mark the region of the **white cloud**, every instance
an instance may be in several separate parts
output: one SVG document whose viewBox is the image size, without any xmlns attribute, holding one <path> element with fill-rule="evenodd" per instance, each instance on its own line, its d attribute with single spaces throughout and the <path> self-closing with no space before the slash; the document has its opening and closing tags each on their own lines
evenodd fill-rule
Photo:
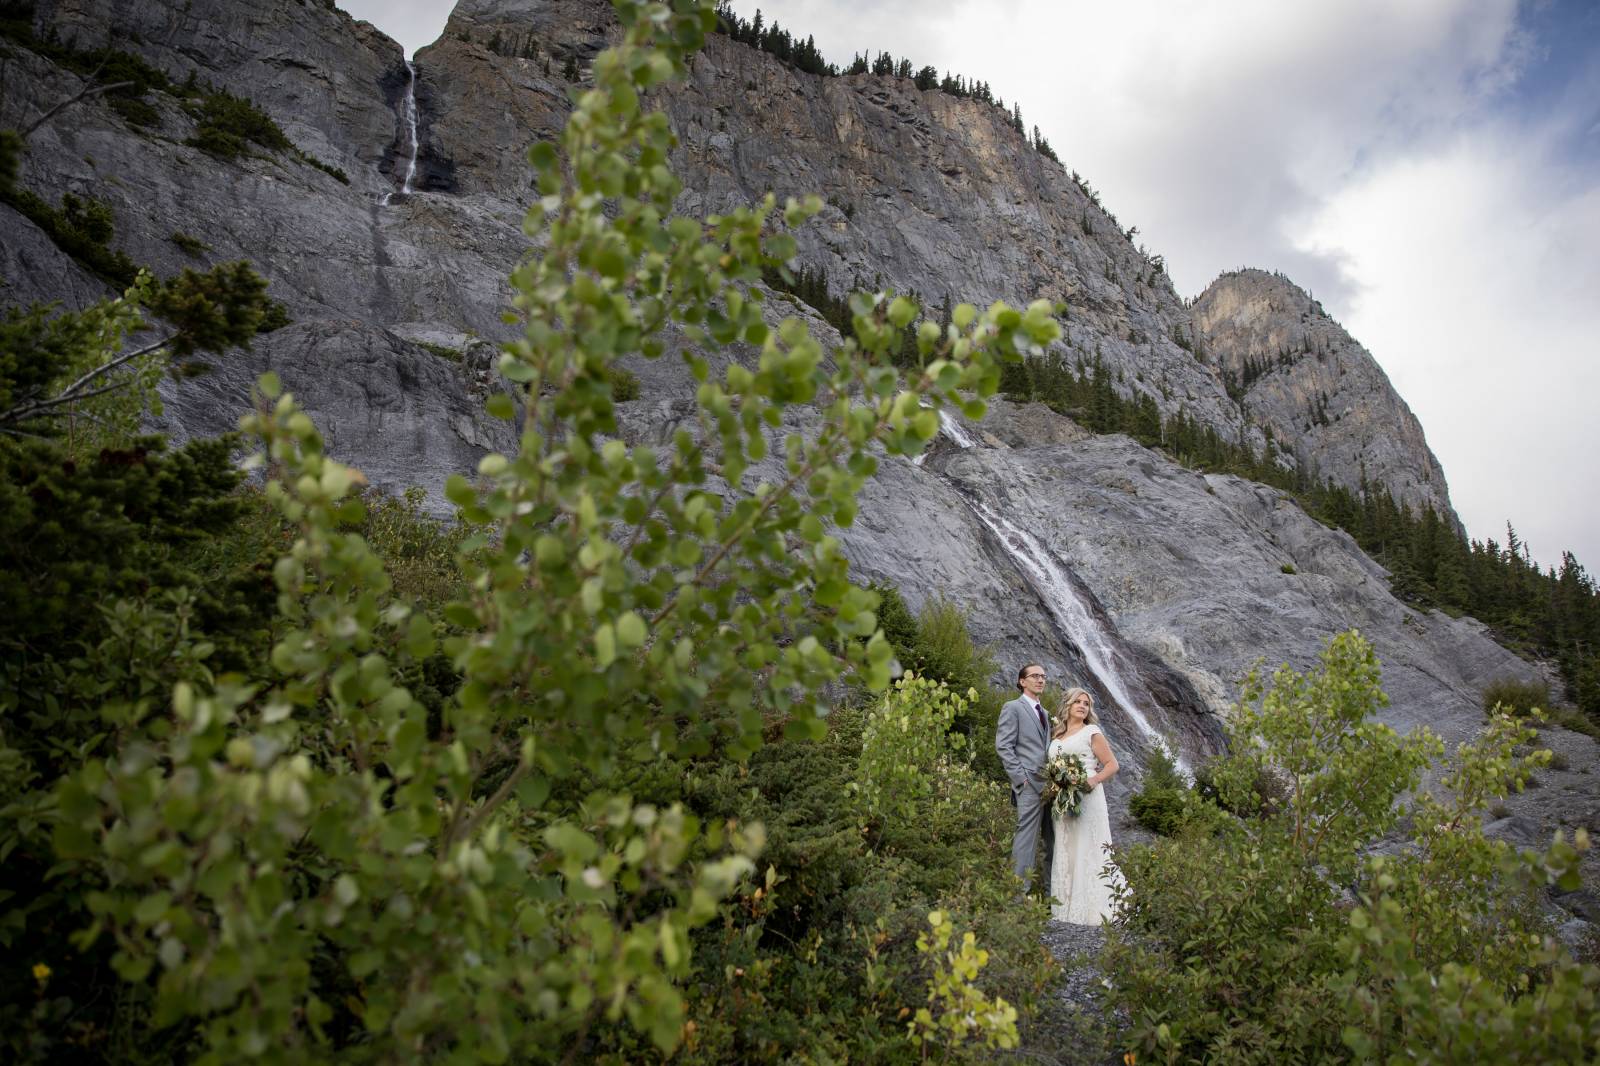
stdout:
<svg viewBox="0 0 1600 1066">
<path fill-rule="evenodd" d="M 1593 459 L 1600 454 L 1600 421 L 1591 412 L 1600 391 L 1600 315 L 1592 300 L 1600 285 L 1600 188 L 1570 188 L 1533 137 L 1495 126 L 1469 132 L 1437 151 L 1397 160 L 1341 190 L 1308 231 L 1307 241 L 1340 251 L 1361 286 L 1344 324 L 1377 354 L 1422 422 L 1450 477 L 1457 507 L 1473 536 L 1504 540 L 1504 522 L 1512 520 L 1541 563 L 1555 564 L 1562 550 L 1572 550 L 1593 569 L 1600 560 L 1600 501 L 1594 491 Z"/>
</svg>

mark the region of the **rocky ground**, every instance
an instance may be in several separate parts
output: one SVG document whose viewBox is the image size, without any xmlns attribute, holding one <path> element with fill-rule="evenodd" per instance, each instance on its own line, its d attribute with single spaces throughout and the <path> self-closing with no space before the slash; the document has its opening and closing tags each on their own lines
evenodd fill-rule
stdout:
<svg viewBox="0 0 1600 1066">
<path fill-rule="evenodd" d="M 1122 1063 L 1118 1020 L 1104 1005 L 1104 974 L 1096 960 L 1106 940 L 1103 927 L 1051 922 L 1046 929 L 1044 941 L 1063 968 L 1062 977 L 1050 1000 L 1022 1031 L 1022 1045 L 1007 1060 L 1063 1066 L 1096 1066 Z"/>
</svg>

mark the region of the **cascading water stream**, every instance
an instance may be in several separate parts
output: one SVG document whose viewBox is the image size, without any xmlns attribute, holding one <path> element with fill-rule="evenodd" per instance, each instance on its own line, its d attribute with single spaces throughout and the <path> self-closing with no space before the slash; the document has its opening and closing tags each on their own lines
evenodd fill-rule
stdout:
<svg viewBox="0 0 1600 1066">
<path fill-rule="evenodd" d="M 1062 634 L 1079 649 L 1100 687 L 1153 746 L 1165 751 L 1185 777 L 1193 777 L 1184 759 L 1151 724 L 1125 685 L 1114 663 L 1113 636 L 1081 597 L 1069 573 L 1032 533 L 1017 526 L 962 490 L 960 494 L 976 517 L 986 526 L 1039 591 L 1047 609 Z M 976 442 L 946 410 L 940 409 L 941 431 L 962 450 L 973 447 Z"/>
<path fill-rule="evenodd" d="M 409 154 L 401 191 L 402 195 L 409 196 L 413 191 L 412 186 L 417 167 L 418 149 L 418 112 L 415 93 L 416 71 L 413 62 L 407 58 L 405 64 L 408 75 L 408 82 L 403 107 L 403 115 L 406 125 L 406 142 Z M 385 206 L 391 203 L 394 193 L 384 194 L 382 202 Z"/>
</svg>

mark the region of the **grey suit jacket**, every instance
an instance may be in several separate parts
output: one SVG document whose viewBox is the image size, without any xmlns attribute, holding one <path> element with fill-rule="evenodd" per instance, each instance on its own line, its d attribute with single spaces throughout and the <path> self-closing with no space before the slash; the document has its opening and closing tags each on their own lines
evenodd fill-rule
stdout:
<svg viewBox="0 0 1600 1066">
<path fill-rule="evenodd" d="M 1041 795 L 1047 785 L 1042 772 L 1047 757 L 1049 737 L 1040 727 L 1038 717 L 1025 697 L 1020 696 L 1002 706 L 998 719 L 995 738 L 995 749 L 1011 783 L 1015 795 L 1026 785 Z"/>
</svg>

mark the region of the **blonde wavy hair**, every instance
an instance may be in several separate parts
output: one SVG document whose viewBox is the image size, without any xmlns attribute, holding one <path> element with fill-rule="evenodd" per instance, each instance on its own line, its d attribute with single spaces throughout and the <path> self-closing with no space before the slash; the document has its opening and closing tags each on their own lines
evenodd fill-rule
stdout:
<svg viewBox="0 0 1600 1066">
<path fill-rule="evenodd" d="M 1098 724 L 1098 719 L 1094 709 L 1094 697 L 1084 688 L 1075 686 L 1067 689 L 1059 703 L 1052 731 L 1052 739 L 1064 735 L 1068 722 L 1068 708 L 1080 695 L 1089 698 L 1090 705 L 1086 720 L 1086 724 Z"/>
</svg>

